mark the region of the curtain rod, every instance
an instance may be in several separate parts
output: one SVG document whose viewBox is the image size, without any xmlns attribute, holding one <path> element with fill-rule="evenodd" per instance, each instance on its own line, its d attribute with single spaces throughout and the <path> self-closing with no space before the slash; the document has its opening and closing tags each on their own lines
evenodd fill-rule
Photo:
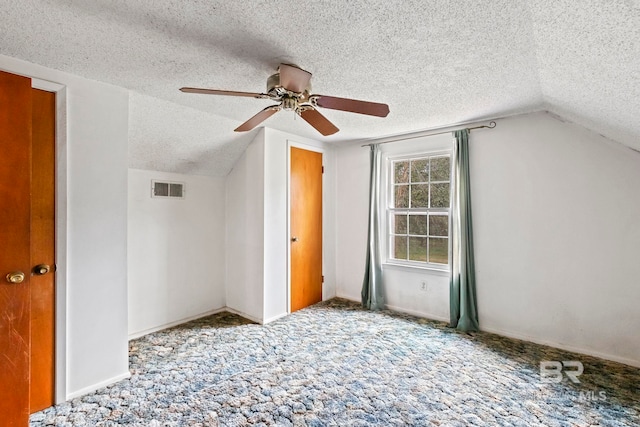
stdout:
<svg viewBox="0 0 640 427">
<path fill-rule="evenodd" d="M 413 139 L 450 133 L 456 130 L 462 129 L 466 129 L 470 130 L 479 129 L 483 128 L 492 129 L 496 127 L 496 123 L 493 119 L 488 125 L 484 125 L 466 128 L 459 125 L 446 127 L 447 131 L 441 130 L 446 128 L 434 129 L 432 133 L 425 133 L 404 138 L 398 137 L 400 138 L 388 141 L 368 143 L 360 146 L 365 147 L 375 145 L 380 145 L 394 142 L 398 142 Z"/>
</svg>

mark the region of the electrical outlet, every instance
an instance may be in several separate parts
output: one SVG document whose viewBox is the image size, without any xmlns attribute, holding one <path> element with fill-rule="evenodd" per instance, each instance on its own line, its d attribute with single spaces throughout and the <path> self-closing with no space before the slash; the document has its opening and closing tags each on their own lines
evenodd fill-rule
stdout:
<svg viewBox="0 0 640 427">
<path fill-rule="evenodd" d="M 420 286 L 420 290 L 424 292 L 427 292 L 428 288 L 427 282 L 425 281 L 421 281 Z"/>
</svg>

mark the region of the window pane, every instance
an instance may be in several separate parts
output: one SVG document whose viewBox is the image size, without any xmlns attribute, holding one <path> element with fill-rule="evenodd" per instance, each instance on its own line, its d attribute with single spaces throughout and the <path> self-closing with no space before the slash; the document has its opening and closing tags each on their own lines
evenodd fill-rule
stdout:
<svg viewBox="0 0 640 427">
<path fill-rule="evenodd" d="M 420 235 L 427 236 L 427 215 L 409 215 L 409 234 L 414 235 Z"/>
<path fill-rule="evenodd" d="M 429 184 L 415 184 L 411 186 L 411 207 L 413 208 L 424 207 L 428 207 L 429 193 Z"/>
<path fill-rule="evenodd" d="M 409 161 L 401 161 L 399 162 L 394 162 L 394 183 L 409 183 Z"/>
<path fill-rule="evenodd" d="M 429 262 L 436 263 L 444 264 L 448 264 L 448 238 L 429 238 Z"/>
<path fill-rule="evenodd" d="M 393 259 L 407 260 L 407 237 L 394 236 L 394 244 Z"/>
<path fill-rule="evenodd" d="M 434 236 L 448 236 L 448 216 L 444 215 L 429 215 L 429 235 Z"/>
<path fill-rule="evenodd" d="M 431 159 L 431 181 L 449 181 L 450 171 L 450 157 L 437 157 Z"/>
<path fill-rule="evenodd" d="M 417 160 L 411 160 L 411 183 L 418 182 L 429 182 L 429 159 L 419 159 Z"/>
<path fill-rule="evenodd" d="M 409 185 L 395 185 L 394 207 L 399 208 L 404 208 L 409 207 Z"/>
<path fill-rule="evenodd" d="M 423 237 L 409 237 L 409 260 L 426 262 L 427 258 L 427 238 Z"/>
<path fill-rule="evenodd" d="M 407 215 L 403 214 L 398 214 L 394 215 L 394 221 L 395 221 L 393 229 L 394 229 L 394 234 L 407 234 Z"/>
<path fill-rule="evenodd" d="M 445 207 L 449 207 L 449 183 L 445 183 L 443 184 L 431 184 L 431 207 L 434 208 Z"/>
</svg>

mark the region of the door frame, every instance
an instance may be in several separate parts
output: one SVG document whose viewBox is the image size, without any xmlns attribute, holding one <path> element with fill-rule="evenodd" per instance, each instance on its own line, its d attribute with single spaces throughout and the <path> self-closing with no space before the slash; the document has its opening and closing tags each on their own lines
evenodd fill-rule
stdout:
<svg viewBox="0 0 640 427">
<path fill-rule="evenodd" d="M 325 168 L 326 164 L 326 155 L 327 151 L 324 148 L 287 139 L 287 189 L 286 187 L 287 195 L 287 231 L 286 235 L 287 249 L 287 281 L 286 296 L 287 314 L 291 314 L 291 244 L 290 240 L 291 232 L 291 148 L 294 147 L 322 154 L 322 167 Z M 322 175 L 322 239 L 323 243 L 322 250 L 322 273 L 325 277 L 325 269 L 326 263 L 325 256 L 326 230 L 327 230 L 326 185 L 327 181 L 325 172 Z M 322 287 L 322 300 L 325 301 L 325 284 L 323 280 Z"/>
<path fill-rule="evenodd" d="M 67 118 L 66 86 L 61 84 L 25 75 L 32 79 L 32 88 L 55 93 L 56 106 L 55 121 L 56 128 L 55 133 L 55 262 L 56 268 L 55 273 L 55 341 L 54 360 L 55 368 L 54 403 L 58 404 L 67 401 L 67 375 L 66 350 L 67 346 L 66 325 L 67 306 L 66 302 L 67 288 L 67 169 Z M 24 74 L 7 71 L 15 74 L 24 75 Z"/>
</svg>

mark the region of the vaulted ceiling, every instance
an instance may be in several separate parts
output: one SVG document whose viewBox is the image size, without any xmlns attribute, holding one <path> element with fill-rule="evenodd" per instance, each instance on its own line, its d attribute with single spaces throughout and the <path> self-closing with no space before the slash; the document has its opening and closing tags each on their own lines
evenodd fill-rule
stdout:
<svg viewBox="0 0 640 427">
<path fill-rule="evenodd" d="M 322 1 L 268 0 L 244 1 L 194 0 L 4 0 L 0 9 L 0 53 L 131 90 L 130 157 L 131 167 L 224 176 L 253 135 L 237 134 L 232 129 L 269 104 L 268 100 L 185 94 L 178 91 L 183 85 L 255 92 L 264 92 L 266 79 L 281 62 L 294 63 L 313 73 L 313 93 L 383 102 L 390 105 L 391 113 L 384 119 L 330 110 L 321 112 L 342 130 L 333 136 L 323 137 L 291 112 L 282 112 L 265 121 L 264 125 L 303 136 L 336 142 L 384 136 L 480 119 L 538 110 L 550 111 L 636 149 L 640 149 L 640 0 L 397 0 Z"/>
</svg>

